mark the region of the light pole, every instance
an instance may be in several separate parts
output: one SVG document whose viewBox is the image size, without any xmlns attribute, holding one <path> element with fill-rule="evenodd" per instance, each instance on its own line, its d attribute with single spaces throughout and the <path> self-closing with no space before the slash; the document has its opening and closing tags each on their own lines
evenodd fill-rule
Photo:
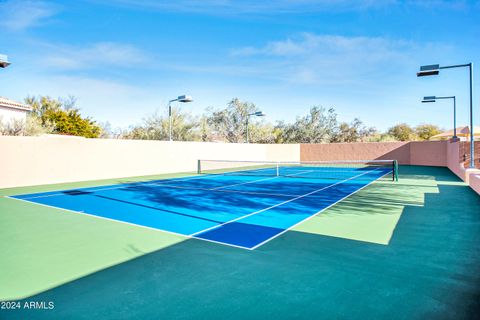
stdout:
<svg viewBox="0 0 480 320">
<path fill-rule="evenodd" d="M 0 66 L 1 68 L 5 68 L 9 66 L 11 64 L 8 60 L 7 56 L 2 54 L 0 54 Z"/>
<path fill-rule="evenodd" d="M 249 124 L 249 120 L 250 116 L 257 116 L 262 117 L 266 115 L 261 111 L 256 111 L 258 112 L 251 113 L 247 115 L 246 122 L 246 143 L 249 143 L 249 130 L 248 132 Z"/>
<path fill-rule="evenodd" d="M 425 96 L 423 100 L 422 99 L 422 103 L 427 103 L 436 102 L 436 100 L 443 99 L 453 99 L 453 105 L 454 115 L 453 120 L 454 118 L 453 124 L 454 130 L 454 134 L 453 138 L 456 139 L 457 139 L 456 130 L 456 97 L 454 96 L 446 96 L 442 97 L 436 96 Z"/>
<path fill-rule="evenodd" d="M 470 92 L 470 168 L 475 168 L 474 157 L 474 143 L 473 110 L 473 63 L 469 63 L 465 64 L 446 66 L 441 66 L 438 64 L 421 66 L 419 72 L 417 72 L 417 77 L 436 75 L 438 75 L 440 69 L 445 69 L 465 67 L 469 68 Z"/>
<path fill-rule="evenodd" d="M 184 103 L 192 102 L 193 100 L 191 96 L 186 95 L 183 95 L 179 96 L 175 99 L 169 101 L 169 106 L 168 104 L 169 110 L 169 141 L 173 141 L 172 136 L 172 114 L 171 103 L 176 101 Z"/>
</svg>

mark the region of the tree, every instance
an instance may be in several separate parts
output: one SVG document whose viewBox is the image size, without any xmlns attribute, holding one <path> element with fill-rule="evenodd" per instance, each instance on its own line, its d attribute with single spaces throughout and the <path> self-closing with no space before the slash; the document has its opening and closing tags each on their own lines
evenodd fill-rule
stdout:
<svg viewBox="0 0 480 320">
<path fill-rule="evenodd" d="M 283 122 L 277 123 L 276 129 L 280 129 L 282 136 L 279 140 L 288 143 L 313 143 L 330 142 L 330 140 L 334 134 L 337 126 L 337 116 L 333 108 L 327 109 L 317 106 L 315 106 L 310 109 L 309 114 L 303 117 L 297 117 L 296 121 L 292 124 L 287 124 Z"/>
<path fill-rule="evenodd" d="M 442 132 L 441 131 L 439 127 L 435 125 L 429 124 L 422 124 L 415 127 L 415 132 L 418 137 L 422 140 L 428 140 L 432 137 Z"/>
<path fill-rule="evenodd" d="M 357 142 L 364 141 L 368 137 L 376 133 L 376 129 L 372 127 L 366 127 L 360 119 L 356 118 L 349 124 L 345 122 L 340 123 L 336 129 L 334 133 L 330 142 Z"/>
<path fill-rule="evenodd" d="M 409 125 L 405 123 L 401 123 L 394 126 L 390 128 L 387 132 L 387 134 L 392 136 L 396 139 L 400 141 L 407 141 L 416 140 L 417 137 L 416 137 L 414 129 L 412 129 Z"/>
<path fill-rule="evenodd" d="M 378 133 L 378 132 L 364 138 L 363 141 L 366 142 L 393 142 L 398 141 L 394 136 L 390 135 L 387 133 Z"/>
<path fill-rule="evenodd" d="M 0 135 L 19 136 L 36 136 L 49 133 L 52 131 L 52 128 L 42 126 L 41 121 L 34 115 L 28 114 L 25 120 L 15 120 L 3 123 L 0 117 Z"/>
<path fill-rule="evenodd" d="M 115 128 L 112 128 L 111 123 L 107 121 L 98 124 L 101 129 L 101 133 L 99 137 L 99 138 L 106 139 L 121 139 L 127 133 L 119 127 Z"/>
<path fill-rule="evenodd" d="M 276 139 L 274 128 L 271 124 L 257 123 L 251 126 L 250 125 L 249 134 L 249 141 L 253 143 L 275 143 Z"/>
<path fill-rule="evenodd" d="M 272 131 L 272 132 L 274 139 L 274 143 L 279 144 L 284 143 L 284 132 L 282 127 L 276 126 L 275 126 Z"/>
<path fill-rule="evenodd" d="M 39 120 L 44 128 L 51 128 L 51 133 L 63 134 L 87 137 L 88 138 L 96 138 L 100 136 L 101 130 L 99 126 L 94 121 L 87 117 L 82 117 L 78 108 L 75 107 L 76 102 L 74 97 L 70 97 L 64 100 L 60 99 L 53 99 L 47 96 L 40 97 L 27 97 L 24 101 L 32 107 L 32 111 L 31 115 Z"/>
<path fill-rule="evenodd" d="M 139 125 L 135 126 L 123 135 L 124 138 L 129 139 L 154 140 L 169 140 L 169 118 L 161 115 L 157 112 L 156 112 L 143 119 L 143 122 Z M 190 114 L 182 112 L 179 108 L 172 108 L 172 138 L 176 141 L 191 141 L 196 140 L 196 130 L 198 127 L 198 122 Z"/>
<path fill-rule="evenodd" d="M 237 143 L 246 141 L 246 123 L 248 114 L 260 111 L 253 103 L 240 101 L 237 97 L 230 101 L 225 109 L 217 110 L 210 110 L 210 114 L 208 116 L 208 123 L 213 130 L 213 134 L 217 135 L 221 138 L 229 142 Z M 256 119 L 252 117 L 249 122 L 249 128 L 251 140 L 253 142 L 259 142 L 266 139 L 265 134 L 269 135 L 266 128 L 260 129 Z"/>
<path fill-rule="evenodd" d="M 198 131 L 196 135 L 196 141 L 200 141 L 204 142 L 213 141 L 213 135 L 211 126 L 209 124 L 208 118 L 206 115 L 202 115 L 199 120 L 198 123 L 199 124 Z"/>
</svg>

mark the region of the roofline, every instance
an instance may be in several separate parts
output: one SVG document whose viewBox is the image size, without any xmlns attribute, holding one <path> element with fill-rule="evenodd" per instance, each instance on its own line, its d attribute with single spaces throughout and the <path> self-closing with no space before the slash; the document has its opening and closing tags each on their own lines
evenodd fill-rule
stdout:
<svg viewBox="0 0 480 320">
<path fill-rule="evenodd" d="M 21 103 L 4 97 L 0 97 L 0 107 L 15 109 L 17 109 L 27 111 L 31 111 L 32 109 L 32 107 L 26 104 Z"/>
</svg>

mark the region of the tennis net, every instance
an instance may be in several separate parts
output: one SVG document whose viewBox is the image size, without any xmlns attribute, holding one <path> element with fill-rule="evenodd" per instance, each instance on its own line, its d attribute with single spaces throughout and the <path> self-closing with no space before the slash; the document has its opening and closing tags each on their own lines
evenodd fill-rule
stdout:
<svg viewBox="0 0 480 320">
<path fill-rule="evenodd" d="M 221 160 L 198 160 L 198 174 L 242 175 L 251 176 L 277 176 L 297 178 L 330 179 L 336 179 L 340 180 L 349 179 L 366 179 L 371 180 L 376 177 L 378 178 L 386 176 L 390 177 L 394 181 L 398 180 L 398 166 L 396 160 L 362 160 L 316 161 L 294 162 L 254 161 Z"/>
</svg>

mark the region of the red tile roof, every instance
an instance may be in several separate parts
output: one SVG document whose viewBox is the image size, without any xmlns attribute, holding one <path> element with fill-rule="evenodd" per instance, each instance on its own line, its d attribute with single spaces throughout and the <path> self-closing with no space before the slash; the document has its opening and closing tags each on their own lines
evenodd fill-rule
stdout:
<svg viewBox="0 0 480 320">
<path fill-rule="evenodd" d="M 4 97 L 0 97 L 0 107 L 10 108 L 23 110 L 27 111 L 31 111 L 32 108 L 28 105 L 20 103 L 10 99 Z"/>
</svg>

